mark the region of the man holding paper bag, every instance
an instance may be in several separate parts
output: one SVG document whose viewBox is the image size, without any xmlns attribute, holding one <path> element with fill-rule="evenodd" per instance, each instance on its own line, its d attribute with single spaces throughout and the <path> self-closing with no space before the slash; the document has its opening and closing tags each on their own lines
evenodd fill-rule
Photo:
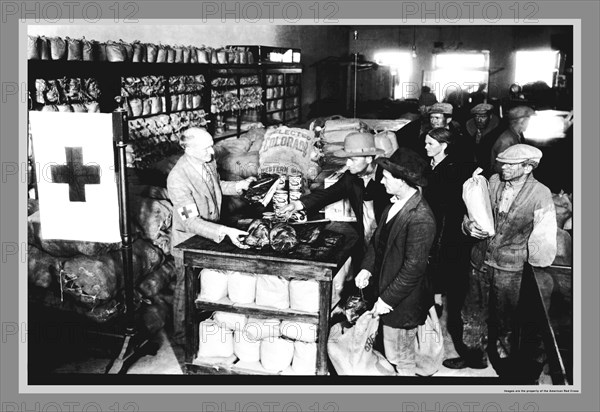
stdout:
<svg viewBox="0 0 600 412">
<path fill-rule="evenodd" d="M 463 320 L 471 326 L 472 333 L 464 336 L 466 343 L 485 360 L 483 349 L 486 338 L 488 342 L 487 353 L 498 373 L 514 377 L 519 363 L 515 353 L 514 332 L 518 317 L 517 309 L 523 268 L 526 262 L 539 268 L 552 265 L 557 251 L 556 236 L 557 228 L 555 212 L 550 190 L 533 177 L 532 172 L 539 164 L 542 154 L 539 149 L 525 144 L 515 144 L 499 154 L 496 160 L 502 164 L 502 173 L 493 175 L 489 182 L 489 193 L 495 233 L 491 235 L 481 225 L 465 216 L 462 231 L 480 241 L 473 246 L 471 254 L 472 275 L 470 288 L 463 312 Z M 457 358 L 444 361 L 444 365 L 453 368 L 468 367 L 467 362 Z"/>
</svg>

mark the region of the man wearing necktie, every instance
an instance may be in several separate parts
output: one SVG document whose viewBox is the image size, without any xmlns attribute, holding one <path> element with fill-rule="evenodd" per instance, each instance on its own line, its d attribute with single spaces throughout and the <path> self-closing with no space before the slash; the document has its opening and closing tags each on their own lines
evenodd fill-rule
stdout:
<svg viewBox="0 0 600 412">
<path fill-rule="evenodd" d="M 492 173 L 502 173 L 502 164 L 496 160 L 498 155 L 511 146 L 521 143 L 524 143 L 524 136 L 523 134 L 527 129 L 530 117 L 534 114 L 534 110 L 526 106 L 518 106 L 509 110 L 507 117 L 509 123 L 507 128 L 498 138 L 492 146 L 490 160 Z"/>
<path fill-rule="evenodd" d="M 201 236 L 219 243 L 227 237 L 237 248 L 248 248 L 242 242 L 242 238 L 249 234 L 235 228 L 225 226 L 219 223 L 222 203 L 222 195 L 237 195 L 246 190 L 255 178 L 251 176 L 245 180 L 234 182 L 221 181 L 217 172 L 213 146 L 213 140 L 210 134 L 204 129 L 192 127 L 183 132 L 179 143 L 184 149 L 184 153 L 170 172 L 167 181 L 167 187 L 170 199 L 173 205 L 173 221 L 171 235 L 172 254 L 175 259 L 177 281 L 173 305 L 174 313 L 174 337 L 177 342 L 182 341 L 184 330 L 184 310 L 185 284 L 183 258 L 181 251 L 173 247 L 195 235 Z"/>
</svg>

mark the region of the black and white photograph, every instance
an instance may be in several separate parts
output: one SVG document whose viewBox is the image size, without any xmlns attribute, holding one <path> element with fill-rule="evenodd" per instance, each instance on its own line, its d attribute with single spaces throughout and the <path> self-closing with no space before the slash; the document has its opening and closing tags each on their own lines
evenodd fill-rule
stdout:
<svg viewBox="0 0 600 412">
<path fill-rule="evenodd" d="M 27 221 L 28 380 L 35 385 L 99 378 L 101 383 L 132 382 L 159 384 L 186 374 L 192 383 L 349 384 L 370 380 L 385 385 L 511 385 L 570 386 L 574 383 L 573 248 L 574 227 L 573 124 L 581 114 L 574 111 L 574 25 L 388 24 L 287 25 L 283 24 L 156 24 L 143 22 L 133 25 L 31 25 L 27 26 L 28 144 Z"/>
</svg>

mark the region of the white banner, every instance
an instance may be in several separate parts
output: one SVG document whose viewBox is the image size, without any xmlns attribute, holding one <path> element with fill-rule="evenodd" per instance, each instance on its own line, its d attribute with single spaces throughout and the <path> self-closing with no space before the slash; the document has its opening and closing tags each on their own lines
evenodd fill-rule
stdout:
<svg viewBox="0 0 600 412">
<path fill-rule="evenodd" d="M 119 227 L 119 210 L 117 184 L 115 172 L 112 123 L 112 114 L 90 113 L 30 112 L 29 117 L 35 160 L 38 173 L 37 179 L 41 225 L 41 234 L 44 239 L 58 239 L 112 243 L 121 241 Z"/>
</svg>

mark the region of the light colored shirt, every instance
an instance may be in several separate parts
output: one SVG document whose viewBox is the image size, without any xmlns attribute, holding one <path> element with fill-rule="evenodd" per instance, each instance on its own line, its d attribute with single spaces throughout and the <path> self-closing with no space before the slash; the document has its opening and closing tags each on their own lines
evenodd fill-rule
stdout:
<svg viewBox="0 0 600 412">
<path fill-rule="evenodd" d="M 509 182 L 506 184 L 501 196 L 500 202 L 498 207 L 498 211 L 506 213 L 509 211 L 512 204 L 515 198 L 520 191 L 526 181 L 524 181 L 517 184 L 512 184 Z"/>
<path fill-rule="evenodd" d="M 405 198 L 401 199 L 394 195 L 391 199 L 392 205 L 390 209 L 387 217 L 386 222 L 387 223 L 400 212 L 409 199 L 415 194 L 417 190 L 411 187 L 411 191 Z"/>
<path fill-rule="evenodd" d="M 368 245 L 377 227 L 377 223 L 375 215 L 374 206 L 374 202 L 371 200 L 367 201 L 363 201 L 363 217 L 364 237 L 365 245 Z M 367 187 L 371 180 L 375 181 L 375 177 L 376 167 L 374 167 L 371 173 L 360 176 L 363 181 L 364 187 Z"/>
</svg>

